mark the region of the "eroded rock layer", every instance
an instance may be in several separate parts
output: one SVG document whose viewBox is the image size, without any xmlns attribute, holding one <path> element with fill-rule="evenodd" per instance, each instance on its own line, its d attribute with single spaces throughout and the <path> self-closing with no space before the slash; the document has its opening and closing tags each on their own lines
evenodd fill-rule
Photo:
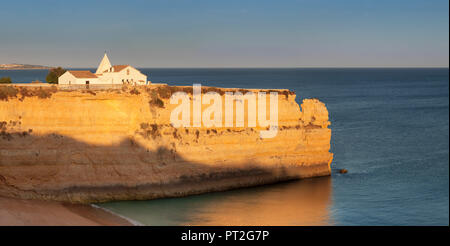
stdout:
<svg viewBox="0 0 450 246">
<path fill-rule="evenodd" d="M 0 195 L 25 198 L 66 201 L 78 203 L 173 197 L 271 183 L 285 180 L 329 175 L 333 155 L 329 152 L 331 133 L 329 127 L 328 112 L 324 104 L 315 99 L 305 99 L 300 107 L 295 101 L 295 94 L 286 90 L 271 90 L 278 92 L 279 124 L 277 137 L 264 139 L 258 134 L 264 127 L 247 127 L 247 115 L 245 127 L 232 127 L 200 128 L 188 127 L 174 128 L 170 122 L 170 114 L 177 105 L 170 104 L 170 95 L 176 91 L 184 91 L 192 95 L 192 87 L 176 87 L 152 85 L 111 90 L 61 90 L 55 87 L 0 86 Z M 215 91 L 221 94 L 226 91 L 240 91 L 235 89 L 203 88 L 203 92 Z M 258 92 L 260 90 L 239 90 L 244 93 L 248 91 Z M 210 106 L 203 105 L 202 110 Z"/>
</svg>

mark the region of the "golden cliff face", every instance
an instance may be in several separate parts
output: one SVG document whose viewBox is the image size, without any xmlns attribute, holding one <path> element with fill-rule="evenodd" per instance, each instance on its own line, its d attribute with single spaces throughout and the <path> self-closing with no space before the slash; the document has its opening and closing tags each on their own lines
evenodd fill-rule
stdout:
<svg viewBox="0 0 450 246">
<path fill-rule="evenodd" d="M 247 127 L 247 114 L 244 127 L 196 128 L 174 128 L 170 121 L 170 114 L 177 105 L 170 104 L 170 94 L 176 91 L 184 91 L 192 94 L 192 87 L 176 87 L 154 85 L 110 90 L 94 91 L 90 90 L 62 91 L 55 87 L 36 88 L 23 86 L 0 86 L 0 195 L 79 202 L 95 202 L 113 200 L 147 199 L 180 196 L 276 182 L 284 180 L 329 175 L 332 155 L 329 151 L 331 134 L 328 118 L 328 112 L 324 104 L 315 99 L 305 99 L 300 108 L 295 101 L 295 95 L 287 90 L 271 90 L 278 92 L 278 132 L 275 138 L 260 138 L 259 131 L 266 129 L 261 127 Z M 222 94 L 226 91 L 236 91 L 236 89 L 203 88 L 204 92 L 215 91 Z M 202 111 L 209 106 L 203 104 Z"/>
</svg>

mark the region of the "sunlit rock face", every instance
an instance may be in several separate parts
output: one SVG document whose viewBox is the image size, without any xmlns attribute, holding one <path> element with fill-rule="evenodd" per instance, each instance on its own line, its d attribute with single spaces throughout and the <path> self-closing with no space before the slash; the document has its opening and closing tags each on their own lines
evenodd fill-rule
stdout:
<svg viewBox="0 0 450 246">
<path fill-rule="evenodd" d="M 172 127 L 170 119 L 171 112 L 179 105 L 170 103 L 170 96 L 177 91 L 185 91 L 192 99 L 192 87 L 150 86 L 126 87 L 120 90 L 95 90 L 89 89 L 66 91 L 53 87 L 36 88 L 21 86 L 0 86 L 0 195 L 17 197 L 76 202 L 94 202 L 118 200 L 150 199 L 164 197 L 174 197 L 270 183 L 286 180 L 331 175 L 330 165 L 333 155 L 329 152 L 331 135 L 328 118 L 328 111 L 323 103 L 315 99 L 305 99 L 300 107 L 295 100 L 295 94 L 286 90 L 269 90 L 278 93 L 278 132 L 274 138 L 261 138 L 259 133 L 267 127 L 248 127 L 248 103 L 245 104 L 245 127 Z M 256 93 L 262 90 L 221 89 L 204 87 L 202 92 L 215 91 L 223 97 L 224 92 L 249 91 Z M 201 108 L 203 112 L 210 105 L 204 104 Z"/>
</svg>

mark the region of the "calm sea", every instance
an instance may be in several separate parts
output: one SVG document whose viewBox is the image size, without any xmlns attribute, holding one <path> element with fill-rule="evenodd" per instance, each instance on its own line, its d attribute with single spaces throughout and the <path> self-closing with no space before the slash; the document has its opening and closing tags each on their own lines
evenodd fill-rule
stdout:
<svg viewBox="0 0 450 246">
<path fill-rule="evenodd" d="M 142 69 L 152 82 L 162 82 L 174 85 L 191 85 L 199 82 L 204 85 L 226 87 L 259 88 L 287 88 L 296 91 L 298 103 L 305 98 L 317 98 L 326 104 L 330 114 L 332 134 L 332 152 L 336 155 L 332 164 L 332 176 L 265 186 L 179 198 L 105 203 L 100 206 L 147 225 L 356 225 L 449 225 L 449 69 L 309 69 Z M 30 71 L 0 71 L 0 76 L 10 76 L 15 82 L 27 82 L 35 79 L 44 80 L 47 71 L 34 70 Z M 341 168 L 349 169 L 348 174 L 340 174 L 335 171 Z"/>
</svg>

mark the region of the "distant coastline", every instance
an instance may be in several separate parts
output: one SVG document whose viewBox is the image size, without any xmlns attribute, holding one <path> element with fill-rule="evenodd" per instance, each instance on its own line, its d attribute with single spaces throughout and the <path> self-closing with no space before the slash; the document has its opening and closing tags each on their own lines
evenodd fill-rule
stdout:
<svg viewBox="0 0 450 246">
<path fill-rule="evenodd" d="M 0 64 L 0 70 L 23 70 L 40 69 L 50 69 L 54 67 L 39 65 L 21 64 Z"/>
</svg>

